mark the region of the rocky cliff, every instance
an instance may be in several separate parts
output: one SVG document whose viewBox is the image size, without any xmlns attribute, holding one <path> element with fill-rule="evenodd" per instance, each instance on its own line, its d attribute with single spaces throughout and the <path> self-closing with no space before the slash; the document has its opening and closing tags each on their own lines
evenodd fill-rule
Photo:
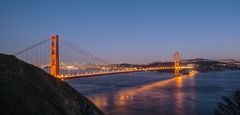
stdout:
<svg viewBox="0 0 240 115">
<path fill-rule="evenodd" d="M 39 68 L 32 65 L 26 63 L 20 60 L 13 56 L 2 54 L 0 54 L 0 114 L 3 115 L 63 115 L 103 115 L 104 113 L 100 110 L 90 101 L 66 83 L 58 79 L 54 78 L 50 75 Z"/>
</svg>

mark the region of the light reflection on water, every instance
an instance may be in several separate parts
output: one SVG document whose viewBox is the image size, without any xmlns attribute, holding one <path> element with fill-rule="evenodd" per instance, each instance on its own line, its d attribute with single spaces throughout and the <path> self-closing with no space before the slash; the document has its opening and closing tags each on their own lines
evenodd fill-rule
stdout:
<svg viewBox="0 0 240 115">
<path fill-rule="evenodd" d="M 149 84 L 138 87 L 130 88 L 126 90 L 121 90 L 114 93 L 101 94 L 92 96 L 89 96 L 90 100 L 91 100 L 100 108 L 108 114 L 112 114 L 116 115 L 117 114 L 121 115 L 126 114 L 157 114 L 161 113 L 158 107 L 167 106 L 170 104 L 166 101 L 168 100 L 161 101 L 161 100 L 169 98 L 168 95 L 164 94 L 160 89 L 166 87 L 171 89 L 172 85 L 178 90 L 182 89 L 183 83 L 183 79 L 191 78 L 195 76 L 191 76 L 185 75 L 187 76 L 179 76 Z M 174 98 L 176 105 L 170 105 L 171 106 L 177 106 L 172 108 L 170 112 L 167 112 L 167 114 L 174 114 L 183 115 L 187 114 L 184 110 L 185 105 L 184 98 L 184 93 L 180 92 L 176 92 L 174 93 L 170 93 L 172 94 L 170 98 Z M 189 106 L 194 107 L 194 104 Z M 159 93 L 158 91 L 154 90 L 159 90 Z M 194 94 L 191 95 L 194 96 Z M 157 101 L 160 100 L 159 102 Z"/>
<path fill-rule="evenodd" d="M 151 73 L 135 73 L 118 75 L 81 79 L 72 80 L 66 81 L 71 85 L 86 96 L 102 110 L 108 115 L 176 115 L 210 115 L 214 113 L 214 109 L 219 101 L 220 101 L 222 96 L 225 96 L 230 94 L 235 90 L 240 88 L 240 71 L 230 71 L 228 72 L 218 72 L 202 73 L 195 75 L 197 76 L 192 75 L 179 77 L 173 77 L 169 74 Z"/>
</svg>

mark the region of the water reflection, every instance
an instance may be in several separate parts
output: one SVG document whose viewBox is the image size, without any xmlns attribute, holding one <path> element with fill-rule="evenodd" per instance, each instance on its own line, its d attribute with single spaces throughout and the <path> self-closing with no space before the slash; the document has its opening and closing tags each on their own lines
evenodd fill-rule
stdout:
<svg viewBox="0 0 240 115">
<path fill-rule="evenodd" d="M 160 114 L 158 113 L 167 114 L 176 114 L 181 115 L 188 114 L 187 112 L 195 112 L 191 108 L 195 107 L 194 106 L 190 104 L 186 106 L 191 107 L 186 113 L 185 109 L 186 105 L 185 104 L 184 100 L 187 95 L 186 95 L 181 91 L 184 84 L 184 79 L 186 79 L 194 77 L 193 73 L 192 75 L 179 76 L 168 79 L 153 83 L 141 86 L 119 91 L 107 93 L 108 94 L 99 94 L 92 96 L 89 97 L 93 102 L 107 114 L 115 114 L 113 115 L 122 114 L 137 114 L 146 114 L 144 113 L 151 114 Z M 165 106 L 171 106 L 174 108 L 170 109 L 168 109 L 170 108 Z M 191 83 L 192 86 L 195 83 Z M 194 92 L 192 96 L 193 99 L 194 94 Z M 165 112 L 167 113 L 163 113 L 163 111 Z"/>
</svg>

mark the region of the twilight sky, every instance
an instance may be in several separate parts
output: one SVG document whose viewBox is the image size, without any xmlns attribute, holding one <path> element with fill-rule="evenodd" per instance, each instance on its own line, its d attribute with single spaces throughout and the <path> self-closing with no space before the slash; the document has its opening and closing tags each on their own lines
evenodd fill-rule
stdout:
<svg viewBox="0 0 240 115">
<path fill-rule="evenodd" d="M 72 42 L 76 45 L 100 57 L 113 63 L 120 63 L 124 62 L 133 63 L 149 63 L 153 61 L 166 61 L 171 59 L 174 51 L 179 51 L 182 59 L 195 58 L 200 57 L 214 59 L 232 58 L 236 59 L 240 59 L 240 1 L 238 0 L 71 0 L 0 0 L 0 52 L 11 54 L 48 38 L 53 34 L 59 34 L 60 37 Z"/>
</svg>

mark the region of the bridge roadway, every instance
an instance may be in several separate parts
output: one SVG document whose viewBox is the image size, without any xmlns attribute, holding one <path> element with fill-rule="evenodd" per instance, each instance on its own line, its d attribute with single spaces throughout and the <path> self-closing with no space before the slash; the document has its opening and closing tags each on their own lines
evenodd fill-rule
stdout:
<svg viewBox="0 0 240 115">
<path fill-rule="evenodd" d="M 89 72 L 77 74 L 66 74 L 68 75 L 61 74 L 56 77 L 59 78 L 63 80 L 64 79 L 69 79 L 80 78 L 84 77 L 97 76 L 105 75 L 114 74 L 129 73 L 134 72 L 151 71 L 162 70 L 166 70 L 175 69 L 175 67 L 151 67 L 147 68 L 143 68 L 141 69 L 130 68 L 119 70 L 104 71 L 94 72 Z M 178 68 L 183 69 L 191 69 L 194 67 L 190 66 L 181 66 Z"/>
</svg>

